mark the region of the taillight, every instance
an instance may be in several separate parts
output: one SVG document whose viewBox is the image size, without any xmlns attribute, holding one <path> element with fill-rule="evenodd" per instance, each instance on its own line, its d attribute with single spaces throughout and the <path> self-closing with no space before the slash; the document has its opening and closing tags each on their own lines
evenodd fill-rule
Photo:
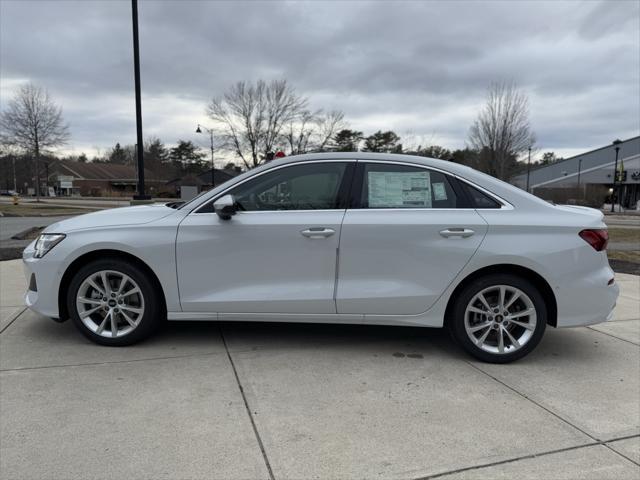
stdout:
<svg viewBox="0 0 640 480">
<path fill-rule="evenodd" d="M 579 232 L 579 236 L 593 247 L 597 251 L 602 251 L 606 249 L 608 242 L 609 237 L 607 229 L 586 229 Z"/>
</svg>

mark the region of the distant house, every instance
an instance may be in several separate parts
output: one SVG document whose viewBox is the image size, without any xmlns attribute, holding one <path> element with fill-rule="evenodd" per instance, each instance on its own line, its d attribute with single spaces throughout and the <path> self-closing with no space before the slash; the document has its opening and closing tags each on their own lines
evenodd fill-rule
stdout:
<svg viewBox="0 0 640 480">
<path fill-rule="evenodd" d="M 137 172 L 134 166 L 92 162 L 80 162 L 69 160 L 55 160 L 48 165 L 47 186 L 53 187 L 56 196 L 70 196 L 74 195 L 91 196 L 130 196 L 136 193 L 137 179 Z M 151 171 L 145 168 L 145 188 L 149 194 L 153 195 L 163 191 L 166 180 L 160 178 Z"/>
<path fill-rule="evenodd" d="M 198 175 L 185 175 L 185 176 L 173 179 L 166 183 L 166 190 L 176 194 L 178 196 L 180 196 L 182 186 L 192 187 L 196 187 L 197 194 L 201 191 L 211 189 L 213 185 L 218 186 L 242 173 L 240 166 L 233 169 L 215 169 L 212 177 L 212 170 L 210 169 Z"/>
</svg>

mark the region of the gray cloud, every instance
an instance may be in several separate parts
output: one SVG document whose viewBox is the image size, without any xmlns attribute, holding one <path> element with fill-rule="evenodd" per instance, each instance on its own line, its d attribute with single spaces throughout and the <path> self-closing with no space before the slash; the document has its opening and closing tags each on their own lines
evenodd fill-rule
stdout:
<svg viewBox="0 0 640 480">
<path fill-rule="evenodd" d="M 286 78 L 302 93 L 309 96 L 314 107 L 343 109 L 353 128 L 367 131 L 390 128 L 454 147 L 463 146 L 469 126 L 482 103 L 487 86 L 493 80 L 514 80 L 530 95 L 532 118 L 541 150 L 567 151 L 599 146 L 616 137 L 636 136 L 640 128 L 640 14 L 638 1 L 585 2 L 467 2 L 411 1 L 336 2 L 140 1 L 140 24 L 144 123 L 145 135 L 157 135 L 169 144 L 180 138 L 200 139 L 192 133 L 195 123 L 207 121 L 203 111 L 207 101 L 238 80 Z M 19 82 L 29 80 L 45 86 L 62 105 L 72 133 L 72 146 L 76 151 L 108 148 L 116 142 L 135 142 L 130 11 L 130 1 L 0 1 L 0 102 L 4 102 Z"/>
</svg>

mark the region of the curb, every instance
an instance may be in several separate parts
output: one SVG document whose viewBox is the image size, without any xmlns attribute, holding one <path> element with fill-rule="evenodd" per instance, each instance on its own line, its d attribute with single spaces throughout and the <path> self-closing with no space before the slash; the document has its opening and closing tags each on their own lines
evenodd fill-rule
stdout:
<svg viewBox="0 0 640 480">
<path fill-rule="evenodd" d="M 45 226 L 36 226 L 29 228 L 18 233 L 12 236 L 11 239 L 16 240 L 24 240 L 28 239 L 26 237 L 32 234 L 45 228 Z"/>
<path fill-rule="evenodd" d="M 0 216 L 9 217 L 55 217 L 74 216 L 81 215 L 85 213 L 90 213 L 97 210 L 88 210 L 85 212 L 63 213 L 45 213 L 27 214 L 5 213 L 0 212 Z"/>
<path fill-rule="evenodd" d="M 4 247 L 0 248 L 0 261 L 5 261 L 23 259 L 22 255 L 26 245 L 22 247 Z"/>
</svg>

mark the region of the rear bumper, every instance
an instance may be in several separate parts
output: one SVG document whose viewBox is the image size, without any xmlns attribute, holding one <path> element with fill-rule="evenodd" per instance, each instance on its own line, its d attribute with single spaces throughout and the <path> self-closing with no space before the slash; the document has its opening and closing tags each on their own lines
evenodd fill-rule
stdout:
<svg viewBox="0 0 640 480">
<path fill-rule="evenodd" d="M 619 287 L 615 281 L 611 284 L 607 283 L 615 276 L 608 264 L 597 270 L 574 279 L 561 288 L 556 289 L 556 295 L 558 310 L 558 316 L 557 327 L 571 327 L 591 325 L 607 321 L 613 317 L 613 312 L 619 293 Z"/>
</svg>

